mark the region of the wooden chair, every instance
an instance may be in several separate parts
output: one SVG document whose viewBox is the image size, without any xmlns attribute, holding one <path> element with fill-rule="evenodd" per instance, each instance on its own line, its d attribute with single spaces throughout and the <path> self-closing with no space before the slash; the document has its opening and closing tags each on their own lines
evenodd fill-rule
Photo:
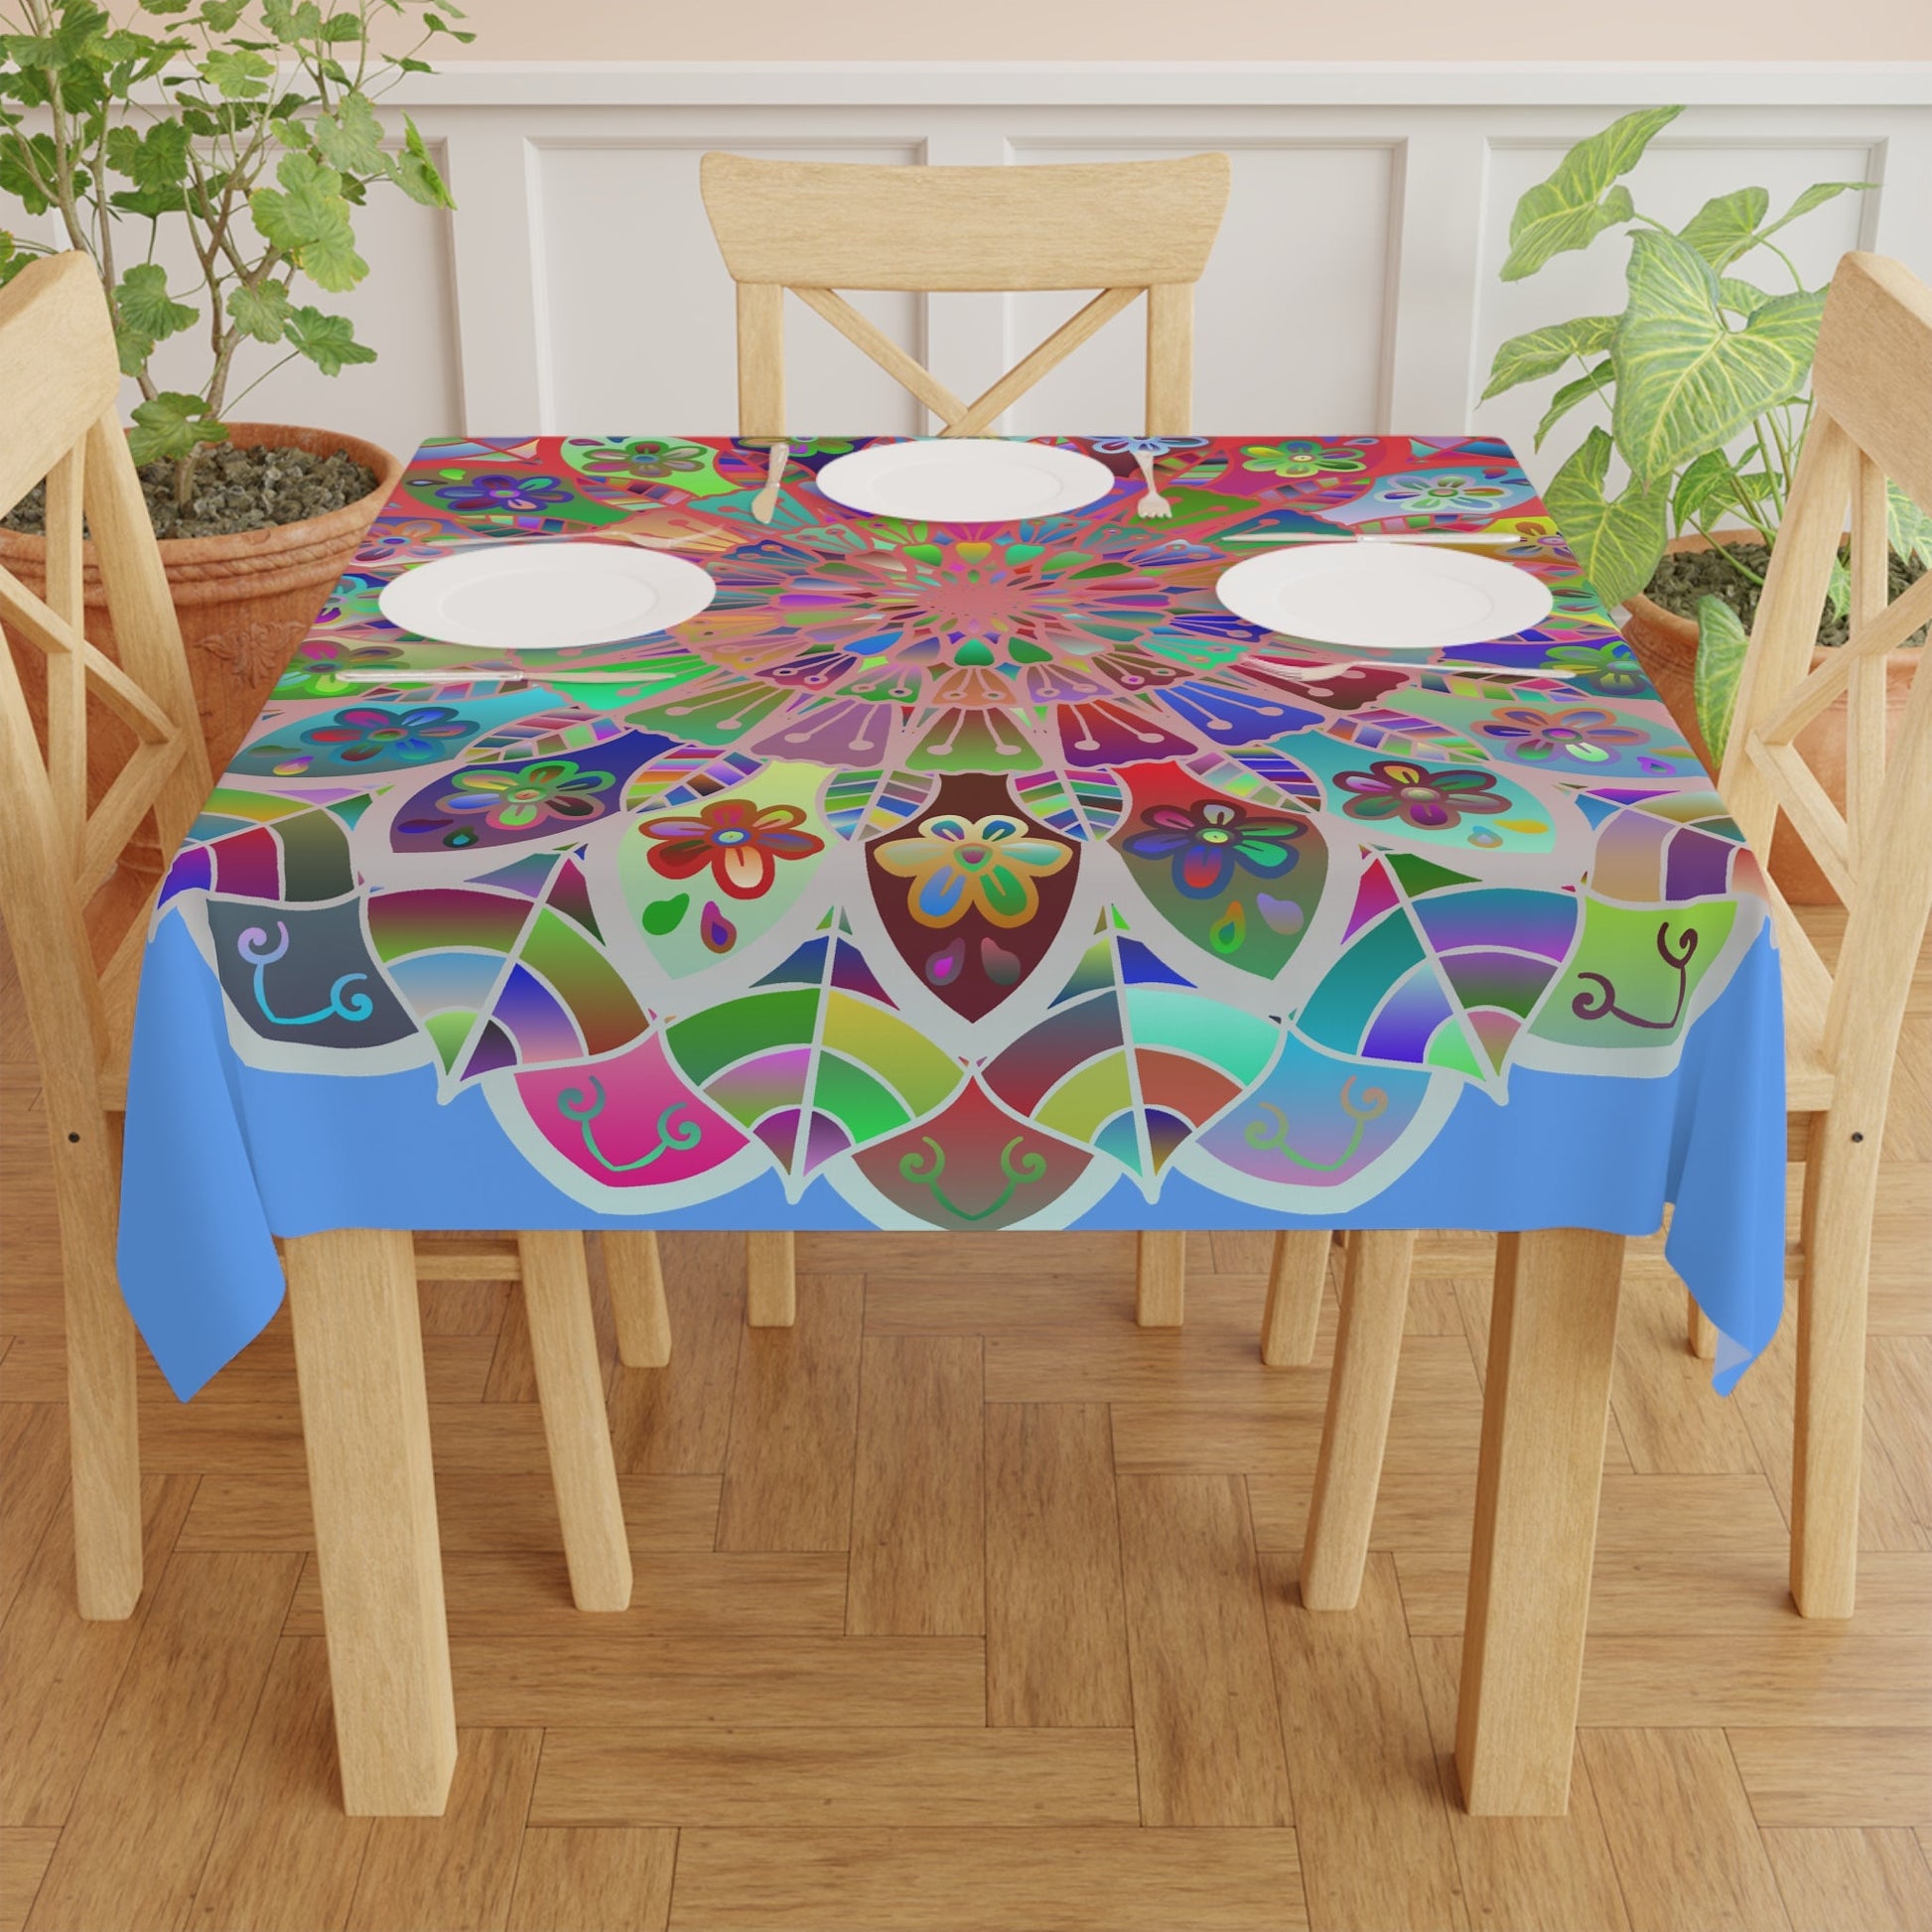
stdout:
<svg viewBox="0 0 1932 1932">
<path fill-rule="evenodd" d="M 1904 716 L 1887 753 L 1886 656 L 1932 619 L 1932 575 L 1888 603 L 1886 481 L 1932 513 L 1932 291 L 1894 260 L 1858 252 L 1842 258 L 1827 301 L 1812 374 L 1815 408 L 1737 692 L 1719 789 L 1755 851 L 1767 854 L 1781 813 L 1817 861 L 1848 908 L 1843 944 L 1830 971 L 1781 895 L 1772 898 L 1786 999 L 1787 1107 L 1802 1120 L 1805 1176 L 1797 1306 L 1797 1385 L 1790 1587 L 1798 1609 L 1809 1617 L 1850 1617 L 1855 1603 L 1867 1286 L 1872 1220 L 1892 1068 L 1915 959 L 1932 905 L 1932 685 L 1919 658 Z M 1843 696 L 1849 713 L 1846 806 L 1840 811 L 1804 761 L 1797 735 Z M 1850 641 L 1811 669 L 1817 623 L 1850 502 L 1853 587 Z"/>
<path fill-rule="evenodd" d="M 1829 970 L 1781 895 L 1771 893 L 1786 998 L 1787 1107 L 1802 1120 L 1805 1185 L 1798 1296 L 1798 1359 L 1791 1591 L 1805 1616 L 1850 1616 L 1855 1592 L 1867 1275 L 1874 1200 L 1891 1070 L 1914 963 L 1932 901 L 1932 679 L 1915 670 L 1908 710 L 1886 755 L 1885 656 L 1932 618 L 1932 576 L 1887 604 L 1886 479 L 1932 510 L 1932 293 L 1894 261 L 1855 252 L 1841 262 L 1826 306 L 1813 372 L 1814 413 L 1743 670 L 1719 789 L 1755 851 L 1767 853 L 1781 811 L 1839 891 L 1849 912 L 1836 970 Z M 1360 1587 L 1399 1352 L 1412 1236 L 1351 1234 L 1335 1359 L 1303 1563 L 1303 1594 L 1313 1608 L 1352 1607 Z M 1847 805 L 1842 813 L 1802 760 L 1797 734 L 1843 696 L 1850 706 Z M 1850 501 L 1853 586 L 1851 640 L 1811 669 L 1817 624 Z M 1498 1284 L 1515 1264 L 1507 1251 L 1499 1259 Z"/>
<path fill-rule="evenodd" d="M 939 418 L 944 436 L 984 435 L 1007 408 L 1102 327 L 1144 295 L 1147 301 L 1146 427 L 1149 435 L 1185 434 L 1192 418 L 1192 293 L 1205 265 L 1225 207 L 1230 171 L 1225 155 L 1205 154 L 1172 161 L 1021 167 L 904 167 L 777 162 L 710 152 L 700 166 L 706 209 L 738 297 L 739 434 L 779 441 L 784 433 L 783 297 L 788 288 L 859 347 Z M 1099 293 L 974 401 L 962 400 L 845 300 L 839 288 L 930 292 L 1099 289 Z M 1136 1317 L 1146 1326 L 1180 1325 L 1184 1293 L 1184 1233 L 1164 1230 L 1140 1236 Z M 749 1236 L 749 1317 L 754 1325 L 789 1325 L 793 1317 L 793 1242 L 787 1233 Z"/>
<path fill-rule="evenodd" d="M 87 259 L 69 253 L 33 265 L 0 295 L 0 504 L 13 505 L 43 476 L 48 482 L 47 598 L 39 599 L 0 569 L 0 618 L 17 645 L 38 647 L 46 668 L 45 747 L 10 648 L 0 648 L 0 892 L 44 1080 L 62 1237 L 79 1606 L 89 1619 L 128 1616 L 142 1584 L 134 1336 L 114 1269 L 120 1131 L 136 988 L 156 883 L 116 864 L 151 815 L 162 851 L 178 846 L 211 786 L 176 614 L 116 410 L 120 374 L 105 307 Z M 354 1759 L 364 1738 L 385 1724 L 382 1613 L 364 1565 L 385 1526 L 337 1507 L 346 1466 L 390 1454 L 396 1511 L 426 1513 L 435 1549 L 427 1435 L 398 1421 L 412 1390 L 421 1411 L 423 1371 L 410 1235 L 377 1236 L 390 1265 L 379 1281 L 334 1267 L 335 1235 L 287 1243 L 293 1321 L 348 1809 L 400 1809 Z M 521 1279 L 574 1594 L 581 1608 L 618 1609 L 629 1600 L 630 1565 L 606 1419 L 581 1236 L 541 1231 L 466 1248 L 432 1243 L 425 1275 Z M 668 1347 L 653 1252 L 616 1243 L 612 1270 L 625 1359 L 661 1360 Z M 135 747 L 91 809 L 87 794 L 89 709 L 97 704 L 128 730 Z M 82 590 L 84 512 L 113 620 L 118 662 L 86 639 Z M 416 1607 L 433 1606 L 441 1642 L 440 1571 Z M 361 1371 L 386 1347 L 389 1383 Z"/>
</svg>

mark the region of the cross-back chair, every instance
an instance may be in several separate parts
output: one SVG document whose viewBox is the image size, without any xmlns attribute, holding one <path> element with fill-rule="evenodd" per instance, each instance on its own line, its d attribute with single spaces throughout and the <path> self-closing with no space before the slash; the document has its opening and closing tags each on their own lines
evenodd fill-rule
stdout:
<svg viewBox="0 0 1932 1932">
<path fill-rule="evenodd" d="M 1932 291 L 1888 258 L 1853 252 L 1840 262 L 1824 312 L 1812 376 L 1815 409 L 1745 659 L 1720 780 L 1722 796 L 1755 852 L 1767 855 L 1782 814 L 1844 898 L 1848 917 L 1835 968 L 1829 968 L 1773 882 L 1769 886 L 1784 986 L 1788 1107 L 1804 1162 L 1790 1591 L 1805 1616 L 1849 1617 L 1855 1600 L 1867 1286 L 1872 1220 L 1892 1065 L 1917 953 L 1932 905 L 1932 682 L 1919 663 L 1903 717 L 1887 752 L 1886 656 L 1932 619 L 1932 575 L 1888 603 L 1886 480 L 1932 511 Z M 1389 1416 L 1408 1285 L 1408 1235 L 1354 1234 L 1303 1566 L 1303 1593 L 1312 1607 L 1349 1608 L 1359 1591 Z M 1847 804 L 1842 812 L 1806 764 L 1796 743 L 1805 726 L 1843 698 L 1849 707 Z M 1853 585 L 1850 640 L 1813 671 L 1816 629 L 1846 526 L 1849 502 Z"/>
<path fill-rule="evenodd" d="M 1855 1603 L 1867 1290 L 1872 1222 L 1893 1062 L 1917 953 L 1932 905 L 1932 683 L 1919 660 L 1896 737 L 1887 749 L 1887 656 L 1932 620 L 1932 574 L 1889 599 L 1886 482 L 1932 514 L 1932 291 L 1895 260 L 1855 252 L 1842 258 L 1827 299 L 1813 369 L 1814 411 L 1742 672 L 1720 780 L 1721 794 L 1755 851 L 1768 854 L 1781 815 L 1816 860 L 1848 908 L 1843 943 L 1831 969 L 1774 886 L 1771 892 L 1785 990 L 1788 1111 L 1803 1120 L 1804 1192 L 1799 1265 L 1791 1591 L 1806 1616 L 1849 1617 Z M 1841 811 L 1802 758 L 1797 735 L 1843 697 L 1848 710 L 1846 807 Z M 1810 668 L 1817 625 L 1851 506 L 1851 636 L 1818 670 Z"/>
<path fill-rule="evenodd" d="M 62 1245 L 78 1598 L 83 1617 L 122 1618 L 132 1611 L 143 1583 L 134 1330 L 119 1291 L 115 1262 L 120 1137 L 137 981 L 157 880 L 117 863 L 150 821 L 163 854 L 176 849 L 210 792 L 211 778 L 176 614 L 116 407 L 120 376 L 108 316 L 91 263 L 71 253 L 33 264 L 0 294 L 0 505 L 11 507 L 43 477 L 47 483 L 46 598 L 0 568 L 0 895 L 44 1081 Z M 491 1241 L 430 1240 L 419 1265 L 402 1233 L 390 1304 L 373 1311 L 407 1328 L 418 1409 L 423 1366 L 413 1288 L 423 1278 L 520 1279 L 574 1593 L 581 1608 L 621 1608 L 629 1597 L 629 1560 L 605 1412 L 581 1236 L 544 1232 Z M 376 1394 L 357 1386 L 358 1320 L 372 1312 L 366 1286 L 333 1271 L 328 1234 L 287 1244 L 297 1353 L 347 1798 L 358 1806 L 353 1740 L 383 1723 L 379 1628 L 371 1605 L 350 1601 L 372 1529 L 337 1510 L 343 1465 L 377 1450 L 360 1437 Z M 615 1244 L 608 1256 L 624 1359 L 661 1362 L 669 1352 L 653 1249 Z M 133 747 L 99 798 L 89 805 L 87 740 L 106 715 L 125 727 Z M 112 616 L 118 662 L 84 635 L 82 517 Z M 365 1643 L 369 1669 L 343 1653 Z M 23 685 L 30 658 L 45 671 Z"/>
<path fill-rule="evenodd" d="M 783 299 L 787 287 L 931 410 L 948 436 L 983 435 L 1013 402 L 1143 294 L 1148 299 L 1146 427 L 1150 435 L 1185 433 L 1191 415 L 1192 298 L 1225 209 L 1230 176 L 1226 155 L 1206 154 L 1169 161 L 1014 167 L 943 167 L 795 163 L 710 152 L 701 162 L 701 188 L 709 218 L 737 293 L 740 435 L 780 438 L 784 427 Z M 973 401 L 968 404 L 847 302 L 839 289 L 928 292 L 1088 290 L 1100 293 Z"/>
<path fill-rule="evenodd" d="M 710 152 L 701 160 L 702 197 L 727 269 L 737 286 L 739 435 L 776 441 L 784 436 L 783 303 L 788 288 L 931 410 L 948 438 L 985 434 L 1012 403 L 1144 294 L 1147 304 L 1146 428 L 1149 435 L 1183 434 L 1191 428 L 1193 290 L 1205 267 L 1227 201 L 1230 164 L 1222 153 L 1152 162 L 1005 167 L 943 167 L 795 163 Z M 1089 290 L 1100 292 L 972 402 L 964 401 L 847 301 L 840 289 L 950 293 Z M 1136 1318 L 1149 1327 L 1180 1324 L 1184 1294 L 1184 1234 L 1164 1230 L 1140 1236 Z M 755 1325 L 789 1325 L 793 1317 L 793 1241 L 785 1232 L 749 1236 L 750 1318 Z"/>
</svg>

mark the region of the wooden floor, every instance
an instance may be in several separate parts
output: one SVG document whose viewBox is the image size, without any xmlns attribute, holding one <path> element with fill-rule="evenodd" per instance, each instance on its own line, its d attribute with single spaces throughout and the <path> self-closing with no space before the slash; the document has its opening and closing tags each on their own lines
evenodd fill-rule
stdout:
<svg viewBox="0 0 1932 1932">
<path fill-rule="evenodd" d="M 677 1349 L 668 1371 L 610 1371 L 610 1402 L 638 1573 L 632 1609 L 597 1619 L 571 1609 L 520 1313 L 501 1285 L 434 1284 L 423 1295 L 462 1754 L 443 1821 L 351 1821 L 341 1815 L 288 1328 L 278 1323 L 189 1408 L 144 1367 L 148 1588 L 131 1622 L 85 1625 L 73 1614 L 56 1246 L 36 1077 L 17 1007 L 0 987 L 6 1284 L 0 1365 L 0 1926 L 41 1932 L 728 1928 L 1529 1928 L 1536 1932 L 1932 1928 L 1932 974 L 1920 974 L 1888 1138 L 1872 1307 L 1860 1613 L 1849 1627 L 1799 1621 L 1785 1592 L 1791 1328 L 1727 1403 L 1683 1349 L 1683 1304 L 1651 1242 L 1631 1249 L 1571 1813 L 1562 1821 L 1475 1821 L 1460 1811 L 1449 1757 L 1486 1330 L 1488 1240 L 1434 1236 L 1422 1248 L 1366 1589 L 1352 1615 L 1305 1612 L 1295 1581 L 1334 1317 L 1313 1368 L 1264 1372 L 1255 1357 L 1266 1241 L 1196 1236 L 1184 1332 L 1134 1328 L 1130 1237 L 807 1237 L 794 1332 L 742 1327 L 742 1242 L 698 1235 L 666 1241 Z"/>
</svg>

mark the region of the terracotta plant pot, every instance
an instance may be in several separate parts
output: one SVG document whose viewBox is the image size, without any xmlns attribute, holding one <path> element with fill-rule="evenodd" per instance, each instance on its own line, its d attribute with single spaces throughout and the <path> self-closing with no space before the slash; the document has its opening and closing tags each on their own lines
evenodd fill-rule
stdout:
<svg viewBox="0 0 1932 1932">
<path fill-rule="evenodd" d="M 373 490 L 339 510 L 293 523 L 226 535 L 165 540 L 159 546 L 182 628 L 211 765 L 217 774 L 226 766 L 287 661 L 402 474 L 402 462 L 378 446 L 336 432 L 271 424 L 235 423 L 229 426 L 234 446 L 295 447 L 325 456 L 342 450 L 377 475 Z M 44 539 L 0 530 L 0 563 L 38 595 L 45 587 Z M 112 629 L 90 543 L 85 548 L 85 598 L 91 639 L 113 655 Z M 126 751 L 109 737 L 89 760 L 94 796 Z"/>
<path fill-rule="evenodd" d="M 1696 722 L 1695 687 L 1698 628 L 1695 620 L 1676 615 L 1639 593 L 1628 601 L 1624 632 L 1640 663 L 1695 752 L 1715 776 L 1715 764 Z M 1787 899 L 1798 904 L 1835 904 L 1840 897 L 1789 824 L 1780 818 L 1772 849 L 1770 871 Z M 1846 706 L 1843 698 L 1803 731 L 1796 742 L 1807 763 L 1842 810 L 1846 793 Z M 1913 661 L 1901 652 L 1892 652 L 1887 665 L 1888 737 L 1896 733 L 1909 695 Z M 1675 553 L 1709 548 L 1706 538 L 1694 535 L 1674 539 L 1668 548 Z M 1757 542 L 1755 531 L 1719 532 L 1722 542 Z M 1817 647 L 1813 655 L 1814 668 L 1830 660 L 1828 648 Z"/>
</svg>

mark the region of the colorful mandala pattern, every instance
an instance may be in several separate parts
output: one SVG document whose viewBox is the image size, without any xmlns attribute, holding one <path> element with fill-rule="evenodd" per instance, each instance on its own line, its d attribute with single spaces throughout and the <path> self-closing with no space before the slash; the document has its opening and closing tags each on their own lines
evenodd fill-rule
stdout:
<svg viewBox="0 0 1932 1932">
<path fill-rule="evenodd" d="M 419 455 L 173 867 L 163 906 L 186 913 L 226 994 L 237 1047 L 255 1065 L 345 1074 L 431 1065 L 445 1100 L 480 1086 L 508 1138 L 552 1181 L 598 1211 L 644 1214 L 706 1202 L 770 1172 L 795 1202 L 824 1187 L 878 1226 L 1070 1226 L 1118 1185 L 1155 1200 L 1175 1172 L 1265 1216 L 1353 1208 L 1410 1167 L 1471 1083 L 1504 1104 L 1513 1065 L 1597 1074 L 1667 1072 L 1687 1028 L 1722 988 L 1763 917 L 1755 865 L 1504 445 L 1485 439 L 1075 439 L 1120 481 L 1088 510 L 998 525 L 930 525 L 850 513 L 819 491 L 817 472 L 865 439 L 798 439 L 767 514 L 768 443 L 612 437 L 430 444 Z M 1548 584 L 1555 609 L 1534 630 L 1447 652 L 1348 652 L 1256 628 L 1219 605 L 1214 584 L 1231 563 L 1284 536 L 1480 528 L 1515 538 L 1496 554 Z M 702 565 L 719 588 L 704 614 L 655 636 L 532 657 L 529 677 L 462 681 L 468 652 L 396 630 L 376 604 L 390 578 L 461 545 L 570 538 L 660 548 Z M 1172 514 L 1148 521 L 1138 461 L 1153 461 Z"/>
</svg>

